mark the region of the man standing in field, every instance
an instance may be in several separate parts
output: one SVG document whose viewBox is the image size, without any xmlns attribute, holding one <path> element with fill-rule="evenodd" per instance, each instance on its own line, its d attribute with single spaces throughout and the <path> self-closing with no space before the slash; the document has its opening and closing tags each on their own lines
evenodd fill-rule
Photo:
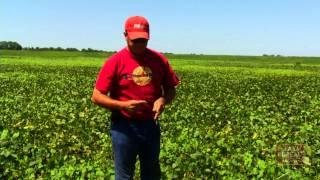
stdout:
<svg viewBox="0 0 320 180">
<path fill-rule="evenodd" d="M 160 166 L 159 162 L 160 144 L 160 128 L 157 120 L 159 116 L 164 109 L 165 105 L 169 103 L 174 99 L 176 92 L 175 87 L 179 84 L 179 80 L 173 71 L 165 57 L 156 51 L 147 48 L 147 44 L 149 39 L 149 23 L 144 17 L 138 16 L 134 16 L 128 18 L 125 24 L 125 30 L 124 35 L 127 43 L 127 47 L 110 57 L 105 63 L 99 73 L 91 100 L 96 104 L 109 109 L 112 111 L 111 122 L 111 130 L 112 144 L 115 160 L 115 173 L 116 179 L 133 179 L 136 159 L 138 155 L 140 161 L 141 179 L 160 179 Z"/>
</svg>

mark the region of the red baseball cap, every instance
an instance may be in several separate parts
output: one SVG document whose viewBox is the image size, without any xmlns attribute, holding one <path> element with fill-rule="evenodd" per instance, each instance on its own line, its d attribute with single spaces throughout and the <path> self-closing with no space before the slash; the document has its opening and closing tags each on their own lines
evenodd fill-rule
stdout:
<svg viewBox="0 0 320 180">
<path fill-rule="evenodd" d="M 141 16 L 132 16 L 127 19 L 125 25 L 125 33 L 126 31 L 129 38 L 131 40 L 140 38 L 149 39 L 149 24 L 146 18 L 145 18 Z"/>
</svg>

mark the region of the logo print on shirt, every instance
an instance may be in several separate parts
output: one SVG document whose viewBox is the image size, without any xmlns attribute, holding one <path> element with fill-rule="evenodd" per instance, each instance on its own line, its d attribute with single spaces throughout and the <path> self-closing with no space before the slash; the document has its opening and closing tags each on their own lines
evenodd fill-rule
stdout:
<svg viewBox="0 0 320 180">
<path fill-rule="evenodd" d="M 145 66 L 137 66 L 139 67 L 135 68 L 132 74 L 132 78 L 135 83 L 140 86 L 144 86 L 150 83 L 150 82 L 152 78 L 152 72 L 150 68 Z"/>
</svg>

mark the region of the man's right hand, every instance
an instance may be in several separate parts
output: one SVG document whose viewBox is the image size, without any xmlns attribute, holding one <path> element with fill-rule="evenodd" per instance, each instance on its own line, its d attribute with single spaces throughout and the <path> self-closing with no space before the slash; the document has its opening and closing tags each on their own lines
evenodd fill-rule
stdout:
<svg viewBox="0 0 320 180">
<path fill-rule="evenodd" d="M 124 101 L 123 104 L 123 109 L 129 112 L 133 112 L 139 109 L 140 107 L 141 109 L 141 106 L 147 105 L 147 101 L 143 100 L 127 100 L 129 101 Z"/>
<path fill-rule="evenodd" d="M 133 112 L 137 110 L 141 107 L 143 106 L 147 106 L 147 101 L 143 100 L 135 100 L 121 101 L 113 99 L 110 97 L 100 92 L 98 89 L 94 88 L 93 94 L 91 98 L 92 102 L 98 105 L 112 110 L 113 109 L 117 110 L 122 109 L 126 110 L 129 112 Z"/>
</svg>

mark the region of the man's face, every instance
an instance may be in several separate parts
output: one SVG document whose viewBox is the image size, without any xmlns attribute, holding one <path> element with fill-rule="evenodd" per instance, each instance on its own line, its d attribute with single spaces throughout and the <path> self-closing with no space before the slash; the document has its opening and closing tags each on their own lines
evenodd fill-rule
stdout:
<svg viewBox="0 0 320 180">
<path fill-rule="evenodd" d="M 126 34 L 126 39 L 128 47 L 133 54 L 139 56 L 143 55 L 145 52 L 147 47 L 148 39 L 141 38 L 130 40 Z"/>
</svg>

